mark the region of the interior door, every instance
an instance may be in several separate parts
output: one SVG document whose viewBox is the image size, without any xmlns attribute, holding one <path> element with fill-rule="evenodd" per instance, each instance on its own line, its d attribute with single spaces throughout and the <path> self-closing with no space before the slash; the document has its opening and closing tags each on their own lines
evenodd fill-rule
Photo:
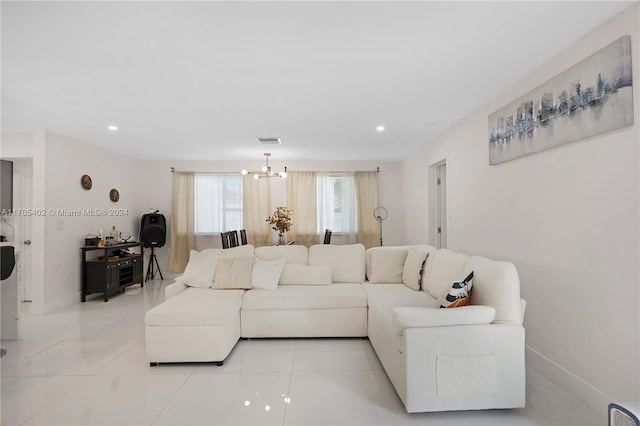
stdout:
<svg viewBox="0 0 640 426">
<path fill-rule="evenodd" d="M 14 216 L 15 222 L 15 243 L 16 249 L 19 253 L 18 263 L 17 264 L 19 273 L 18 280 L 19 297 L 22 302 L 32 302 L 32 269 L 33 271 L 31 243 L 32 233 L 32 219 L 30 215 L 23 214 Z M 27 160 L 14 160 L 14 208 L 30 210 L 33 206 L 33 184 L 32 159 Z"/>
<path fill-rule="evenodd" d="M 447 204 L 446 163 L 444 162 L 436 166 L 436 184 L 435 199 L 436 205 L 435 209 L 436 217 L 436 248 L 447 248 Z"/>
</svg>

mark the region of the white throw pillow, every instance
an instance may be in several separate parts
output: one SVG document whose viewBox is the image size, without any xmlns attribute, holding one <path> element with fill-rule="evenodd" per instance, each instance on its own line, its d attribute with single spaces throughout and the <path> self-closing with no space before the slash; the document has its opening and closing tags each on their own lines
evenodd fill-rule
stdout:
<svg viewBox="0 0 640 426">
<path fill-rule="evenodd" d="M 214 276 L 216 271 L 217 261 L 215 257 L 200 253 L 191 249 L 189 261 L 182 276 L 176 278 L 175 280 L 189 286 L 194 287 L 207 288 L 212 286 Z"/>
<path fill-rule="evenodd" d="M 404 264 L 407 257 L 407 250 L 395 250 L 375 250 L 370 253 L 371 261 L 371 275 L 369 278 L 369 283 L 403 283 L 403 274 Z"/>
<path fill-rule="evenodd" d="M 420 290 L 422 271 L 428 254 L 427 252 L 414 249 L 409 249 L 403 268 L 402 281 L 406 286 L 416 291 Z"/>
<path fill-rule="evenodd" d="M 211 288 L 216 289 L 251 289 L 252 268 L 255 257 L 248 257 L 226 258 L 217 258 L 217 265 L 213 283 Z"/>
<path fill-rule="evenodd" d="M 270 261 L 260 259 L 256 257 L 253 264 L 252 273 L 251 284 L 253 288 L 269 290 L 277 290 L 278 283 L 286 262 L 286 258 L 282 258 Z"/>
<path fill-rule="evenodd" d="M 327 285 L 332 284 L 332 268 L 330 265 L 312 266 L 287 263 L 284 267 L 279 283 L 282 285 Z"/>
<path fill-rule="evenodd" d="M 422 289 L 429 292 L 435 299 L 443 299 L 447 294 L 451 288 L 453 282 L 459 281 L 465 277 L 465 267 L 469 257 L 464 254 L 457 253 L 447 249 L 440 249 L 430 254 L 426 263 L 427 273 L 422 283 Z"/>
</svg>

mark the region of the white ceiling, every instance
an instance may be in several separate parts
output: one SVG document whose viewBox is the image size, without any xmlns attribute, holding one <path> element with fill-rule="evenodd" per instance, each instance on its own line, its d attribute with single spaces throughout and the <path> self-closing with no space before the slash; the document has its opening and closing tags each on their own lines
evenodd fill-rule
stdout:
<svg viewBox="0 0 640 426">
<path fill-rule="evenodd" d="M 263 151 L 272 151 L 276 160 L 398 160 L 409 156 L 457 121 L 519 80 L 522 76 L 601 23 L 630 6 L 632 2 L 603 1 L 529 2 L 130 2 L 1 2 L 2 132 L 29 132 L 42 127 L 144 160 L 224 160 L 261 159 Z M 257 143 L 256 137 L 281 137 L 283 145 L 265 148 Z M 116 133 L 106 129 L 111 123 L 120 127 Z M 387 128 L 381 134 L 374 129 L 380 124 Z"/>
</svg>

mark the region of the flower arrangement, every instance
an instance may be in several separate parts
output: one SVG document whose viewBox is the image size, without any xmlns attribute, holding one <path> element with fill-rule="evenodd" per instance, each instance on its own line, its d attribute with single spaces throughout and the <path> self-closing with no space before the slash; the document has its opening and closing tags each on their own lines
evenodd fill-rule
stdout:
<svg viewBox="0 0 640 426">
<path fill-rule="evenodd" d="M 265 220 L 271 225 L 272 225 L 272 229 L 278 231 L 280 241 L 284 240 L 284 233 L 290 230 L 292 226 L 291 217 L 292 210 L 283 206 L 281 206 L 276 208 L 275 212 L 269 217 Z"/>
</svg>

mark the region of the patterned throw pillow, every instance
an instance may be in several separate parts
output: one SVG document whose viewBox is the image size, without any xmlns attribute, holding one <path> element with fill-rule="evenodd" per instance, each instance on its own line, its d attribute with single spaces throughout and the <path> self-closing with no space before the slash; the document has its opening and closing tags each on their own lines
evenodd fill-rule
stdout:
<svg viewBox="0 0 640 426">
<path fill-rule="evenodd" d="M 471 294 L 473 274 L 473 270 L 465 279 L 459 282 L 454 282 L 451 289 L 445 298 L 442 302 L 440 308 L 453 308 L 467 305 Z"/>
</svg>

